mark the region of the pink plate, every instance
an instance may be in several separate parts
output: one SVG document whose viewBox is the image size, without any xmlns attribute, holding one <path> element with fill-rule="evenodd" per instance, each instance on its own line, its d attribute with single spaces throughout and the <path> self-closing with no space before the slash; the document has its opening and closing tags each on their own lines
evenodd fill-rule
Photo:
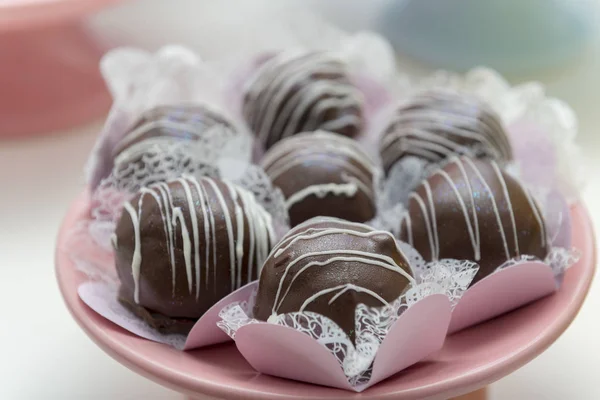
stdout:
<svg viewBox="0 0 600 400">
<path fill-rule="evenodd" d="M 428 359 L 382 382 L 360 394 L 261 375 L 255 372 L 239 354 L 232 343 L 182 353 L 167 346 L 142 339 L 127 332 L 98 315 L 81 302 L 77 294 L 77 287 L 85 277 L 76 270 L 65 249 L 68 234 L 78 221 L 86 217 L 88 209 L 87 196 L 83 194 L 74 202 L 64 221 L 59 234 L 56 255 L 56 271 L 59 285 L 67 305 L 74 317 L 87 334 L 111 356 L 137 372 L 159 383 L 192 396 L 211 396 L 228 399 L 346 399 L 350 398 L 373 399 L 443 399 L 471 392 L 487 385 L 512 372 L 537 356 L 559 337 L 575 317 L 589 289 L 595 268 L 596 258 L 593 230 L 586 209 L 580 203 L 571 209 L 573 220 L 573 245 L 582 251 L 582 259 L 566 273 L 563 285 L 559 292 L 503 316 L 460 332 L 448 338 L 442 350 Z"/>
</svg>

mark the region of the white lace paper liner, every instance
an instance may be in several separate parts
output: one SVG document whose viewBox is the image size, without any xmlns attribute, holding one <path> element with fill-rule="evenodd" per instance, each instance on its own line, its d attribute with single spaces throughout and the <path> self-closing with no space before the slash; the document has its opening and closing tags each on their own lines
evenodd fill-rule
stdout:
<svg viewBox="0 0 600 400">
<path fill-rule="evenodd" d="M 282 314 L 269 318 L 268 323 L 289 327 L 308 335 L 329 349 L 339 362 L 351 385 L 355 387 L 370 380 L 372 365 L 380 345 L 387 334 L 402 313 L 422 299 L 434 294 L 443 294 L 447 296 L 454 307 L 471 282 L 478 270 L 478 266 L 470 261 L 447 260 L 426 264 L 413 248 L 411 252 L 404 252 L 414 269 L 417 284 L 408 289 L 404 294 L 387 306 L 381 307 L 369 307 L 359 303 L 355 311 L 355 344 L 335 322 L 324 316 L 313 312 L 298 312 Z M 219 315 L 223 320 L 217 324 L 231 337 L 235 338 L 236 331 L 243 326 L 261 322 L 252 318 L 253 297 L 247 302 L 230 304 L 221 311 Z M 402 243 L 402 251 L 411 246 Z M 412 265 L 413 260 L 420 265 L 417 267 Z"/>
<path fill-rule="evenodd" d="M 525 255 L 509 260 L 498 267 L 493 273 L 506 269 L 507 269 L 528 261 L 541 261 L 550 267 L 555 278 L 558 286 L 560 286 L 560 281 L 565 272 L 580 259 L 581 253 L 578 249 L 568 249 L 560 247 L 552 247 L 544 260 L 540 260 L 536 257 L 529 255 Z"/>
<path fill-rule="evenodd" d="M 271 181 L 263 169 L 244 160 L 224 157 L 212 157 L 208 162 L 206 155 L 218 152 L 210 152 L 210 143 L 205 141 L 202 152 L 195 151 L 196 147 L 188 143 L 178 142 L 169 142 L 146 150 L 143 156 L 136 162 L 125 165 L 116 165 L 108 178 L 104 179 L 92 194 L 91 211 L 92 220 L 89 225 L 89 233 L 101 247 L 107 250 L 111 248 L 110 240 L 121 213 L 123 204 L 141 188 L 160 181 L 170 181 L 183 176 L 206 177 L 218 178 L 230 181 L 253 193 L 257 201 L 272 217 L 276 232 L 281 235 L 288 230 L 289 219 L 284 197 L 280 189 L 273 186 Z M 219 140 L 214 143 L 221 150 L 225 147 L 229 147 L 228 156 L 232 158 L 239 143 L 224 144 Z"/>
<path fill-rule="evenodd" d="M 188 104 L 200 105 L 222 116 L 234 127 L 233 131 L 246 140 L 244 153 L 250 153 L 250 135 L 245 129 L 244 124 L 236 120 L 228 110 L 224 94 L 226 79 L 222 72 L 215 66 L 200 59 L 195 53 L 184 47 L 171 45 L 163 47 L 154 54 L 135 48 L 118 48 L 107 53 L 102 59 L 100 68 L 114 101 L 105 125 L 97 141 L 87 165 L 87 179 L 93 189 L 109 175 L 113 167 L 113 151 L 119 141 L 142 113 L 158 106 Z M 202 141 L 209 141 L 211 151 L 215 149 L 220 139 L 223 145 L 223 136 L 228 136 L 227 132 L 218 130 L 203 133 Z M 214 155 L 204 151 L 204 143 L 199 143 L 195 150 L 209 158 Z"/>
<path fill-rule="evenodd" d="M 173 347 L 179 350 L 183 350 L 186 342 L 186 335 L 176 334 L 165 334 L 159 332 L 142 319 L 131 312 L 118 301 L 118 289 L 119 285 L 117 283 L 88 281 L 84 283 L 86 295 L 86 304 L 102 304 L 104 312 L 118 317 L 113 317 L 107 316 L 109 320 L 124 320 L 127 322 L 120 322 L 125 326 L 127 326 L 127 330 L 135 332 L 136 335 L 159 343 L 163 343 Z"/>
</svg>

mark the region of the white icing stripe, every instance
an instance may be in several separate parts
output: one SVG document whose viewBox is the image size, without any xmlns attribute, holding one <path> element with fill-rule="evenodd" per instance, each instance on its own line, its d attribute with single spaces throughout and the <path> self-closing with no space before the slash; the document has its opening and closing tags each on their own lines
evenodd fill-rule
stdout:
<svg viewBox="0 0 600 400">
<path fill-rule="evenodd" d="M 343 234 L 357 237 L 366 238 L 373 236 L 375 234 L 382 234 L 382 231 L 376 231 L 372 230 L 367 232 L 361 232 L 353 229 L 341 228 L 325 228 L 321 229 L 315 228 L 311 228 L 286 239 L 282 241 L 275 251 L 274 256 L 275 258 L 279 257 L 282 253 L 294 244 L 301 240 L 310 240 L 329 235 L 336 234 Z M 390 233 L 390 239 L 395 241 L 394 237 Z"/>
<path fill-rule="evenodd" d="M 210 222 L 208 217 L 207 208 L 209 208 L 205 203 L 205 194 L 203 189 L 197 180 L 187 176 L 184 177 L 195 187 L 198 198 L 198 207 L 202 212 L 204 232 L 204 242 L 205 258 L 204 262 L 205 275 L 204 284 L 206 288 L 208 285 L 209 263 L 210 235 Z M 201 284 L 201 272 L 198 270 L 196 290 L 196 298 L 199 299 L 200 288 Z M 196 251 L 199 260 L 199 238 L 196 244 Z"/>
<path fill-rule="evenodd" d="M 463 164 L 458 157 L 454 157 L 451 162 L 456 164 L 460 171 L 463 178 L 463 182 L 466 182 L 470 196 L 471 204 L 471 209 L 473 220 L 473 225 L 475 226 L 470 229 L 475 232 L 475 237 L 471 236 L 474 241 L 474 246 L 476 250 L 474 252 L 475 261 L 479 261 L 481 257 L 480 235 L 479 224 L 475 202 L 474 190 L 470 179 Z M 470 222 L 469 218 L 467 213 L 466 218 Z M 455 193 L 458 193 L 457 189 Z M 452 184 L 453 187 L 456 186 Z M 459 194 L 456 195 L 460 196 Z M 462 196 L 461 201 L 462 203 Z"/>
<path fill-rule="evenodd" d="M 332 297 L 328 303 L 330 305 L 341 296 L 341 295 L 350 290 L 353 290 L 357 292 L 365 293 L 375 298 L 385 305 L 389 305 L 389 303 L 375 292 L 366 288 L 351 284 L 345 284 L 322 290 L 314 294 L 308 298 L 306 300 L 302 305 L 299 310 L 299 312 L 303 312 L 310 303 L 314 301 L 318 298 L 322 296 L 340 290 L 337 294 Z"/>
<path fill-rule="evenodd" d="M 203 177 L 201 187 L 203 195 L 206 199 L 206 207 L 208 210 L 210 224 L 211 228 L 211 232 L 207 246 L 208 248 L 210 244 L 210 240 L 212 237 L 213 271 L 213 291 L 216 292 L 217 282 L 217 251 L 216 230 L 215 215 L 214 217 L 213 207 L 209 203 L 208 192 L 204 183 L 205 179 Z M 207 261 L 208 263 L 208 259 L 210 250 L 211 249 L 207 249 Z M 206 281 L 208 286 L 208 267 L 206 272 L 207 276 Z"/>
<path fill-rule="evenodd" d="M 238 194 L 234 188 L 228 183 L 226 183 L 230 195 L 233 201 L 234 207 L 234 212 L 237 230 L 235 242 L 235 254 L 237 262 L 236 287 L 241 287 L 242 267 L 242 263 L 244 255 L 244 230 L 245 228 L 243 211 L 242 207 L 238 204 Z"/>
<path fill-rule="evenodd" d="M 134 283 L 134 301 L 139 304 L 139 282 L 141 262 L 142 261 L 141 252 L 141 242 L 139 220 L 138 215 L 134 209 L 129 202 L 124 202 L 124 208 L 128 213 L 132 222 L 133 227 L 134 231 L 134 252 L 133 252 L 131 268 L 132 270 L 132 275 Z"/>
<path fill-rule="evenodd" d="M 329 108 L 340 108 L 347 107 L 348 100 L 343 100 L 345 95 L 353 104 L 360 104 L 360 98 L 352 87 L 331 87 L 330 81 L 317 81 L 312 85 L 306 86 L 300 91 L 303 95 L 299 98 L 300 102 L 292 107 L 293 111 L 290 115 L 287 125 L 280 138 L 288 137 L 301 130 L 305 130 L 301 127 L 303 117 L 309 110 L 312 106 L 313 112 L 318 115 L 322 114 Z M 329 103 L 324 104 L 318 99 L 329 95 Z M 336 101 L 335 107 L 331 107 L 330 103 Z M 281 113 L 277 118 L 282 119 Z M 313 116 L 312 121 L 317 120 Z"/>
<path fill-rule="evenodd" d="M 156 129 L 160 129 L 169 130 L 177 134 L 185 135 L 187 134 L 196 136 L 197 138 L 201 136 L 204 130 L 195 125 L 187 123 L 179 122 L 167 119 L 161 119 L 146 122 L 135 129 L 127 133 L 127 134 L 115 147 L 115 152 L 117 153 L 128 147 L 131 143 L 136 141 L 145 134 Z"/>
<path fill-rule="evenodd" d="M 198 222 L 196 212 L 196 207 L 195 207 L 190 185 L 189 184 L 190 180 L 188 179 L 179 178 L 177 181 L 179 182 L 184 190 L 192 225 L 192 230 L 194 246 L 193 245 L 194 253 L 194 268 L 196 280 L 196 286 L 199 287 L 201 283 L 200 266 L 199 243 L 199 233 Z M 188 283 L 191 293 L 193 278 L 190 273 L 188 276 Z"/>
<path fill-rule="evenodd" d="M 330 195 L 353 197 L 359 190 L 374 202 L 375 192 L 373 185 L 373 175 L 375 167 L 369 156 L 364 153 L 354 141 L 331 133 L 320 132 L 301 134 L 279 143 L 268 152 L 262 164 L 270 179 L 274 181 L 290 171 L 295 167 L 311 162 L 317 162 L 327 158 L 328 164 L 339 167 L 340 173 L 338 180 L 332 179 L 328 182 L 314 182 L 314 184 L 303 187 L 299 187 L 295 193 L 287 194 L 286 205 L 288 209 L 305 198 L 312 195 L 319 197 Z"/>
<path fill-rule="evenodd" d="M 317 128 L 329 131 L 336 131 L 334 132 L 340 131 L 346 127 L 351 126 L 358 128 L 362 122 L 360 118 L 355 115 L 350 114 L 344 115 L 339 117 L 338 119 L 326 121 L 320 124 Z M 315 127 L 311 129 L 317 129 L 316 125 Z"/>
<path fill-rule="evenodd" d="M 180 207 L 175 207 L 173 210 L 173 219 L 172 223 L 175 228 L 177 225 L 177 221 L 178 219 L 181 225 L 180 231 L 182 236 L 184 260 L 189 292 L 192 293 L 193 275 L 192 269 L 191 252 L 192 245 L 191 244 L 189 234 L 182 211 Z"/>
<path fill-rule="evenodd" d="M 339 110 L 331 114 L 339 116 L 328 124 L 331 129 L 358 125 L 356 120 L 346 118 L 342 109 L 360 109 L 364 100 L 361 94 L 347 79 L 347 72 L 343 63 L 325 53 L 289 53 L 285 52 L 266 61 L 259 69 L 246 88 L 246 101 L 245 116 L 249 123 L 263 142 L 270 143 L 299 132 L 318 128 L 326 110 Z"/>
<path fill-rule="evenodd" d="M 130 214 L 134 230 L 134 254 L 131 265 L 134 282 L 134 300 L 139 303 L 139 281 L 142 258 L 140 223 L 143 218 L 142 214 L 144 197 L 148 194 L 156 201 L 163 225 L 168 256 L 172 272 L 172 285 L 174 297 L 177 276 L 176 272 L 177 266 L 175 260 L 177 226 L 181 234 L 181 246 L 188 289 L 191 294 L 196 283 L 195 298 L 199 299 L 202 282 L 202 261 L 204 257 L 204 286 L 208 288 L 211 269 L 213 276 L 213 289 L 216 293 L 217 261 L 216 224 L 213 208 L 218 205 L 224 221 L 230 258 L 230 270 L 232 291 L 241 286 L 245 267 L 247 269 L 248 283 L 257 274 L 268 254 L 275 237 L 271 217 L 256 201 L 253 195 L 249 192 L 225 182 L 226 190 L 224 194 L 214 180 L 205 177 L 198 181 L 194 177 L 184 176 L 169 183 L 162 182 L 141 189 L 136 211 L 130 203 L 125 203 L 124 209 Z M 171 190 L 174 183 L 180 186 L 183 194 L 181 204 L 175 205 Z M 210 201 L 207 186 L 212 188 L 216 203 Z M 232 201 L 234 210 L 232 214 L 229 210 L 226 198 Z M 245 248 L 249 248 L 248 264 L 244 264 Z M 202 223 L 204 239 L 202 239 L 200 223 Z M 246 241 L 245 234 L 246 228 L 249 236 Z M 213 255 L 211 264 L 211 241 Z M 248 241 L 249 247 L 243 244 Z M 233 221 L 235 215 L 235 227 Z"/>
<path fill-rule="evenodd" d="M 231 291 L 235 290 L 236 279 L 235 258 L 235 245 L 233 229 L 232 218 L 223 195 L 214 181 L 210 179 L 204 179 L 205 182 L 209 184 L 212 188 L 219 201 L 225 222 L 226 228 L 229 244 L 230 274 L 231 278 Z"/>
<path fill-rule="evenodd" d="M 441 169 L 433 172 L 431 176 L 439 176 L 445 180 L 454 194 L 464 218 L 468 235 L 472 246 L 475 261 L 479 261 L 481 257 L 481 243 L 479 219 L 475 191 L 472 185 L 473 179 L 477 179 L 480 183 L 491 204 L 491 209 L 500 234 L 505 255 L 507 260 L 521 255 L 516 217 L 515 212 L 505 176 L 496 163 L 491 162 L 494 175 L 502 190 L 502 194 L 505 201 L 512 230 L 513 246 L 509 245 L 503 223 L 499 205 L 489 184 L 483 176 L 482 172 L 472 160 L 467 157 L 453 157 L 449 159 L 449 164 L 455 164 L 461 174 L 461 184 L 465 185 L 469 195 L 470 204 L 468 206 L 460 191 L 459 187 L 445 170 Z M 434 261 L 439 258 L 439 233 L 435 211 L 433 194 L 428 182 L 424 181 L 422 185 L 425 195 L 425 199 L 416 191 L 409 196 L 419 208 L 423 218 L 431 253 L 431 257 Z M 539 209 L 526 188 L 520 184 L 539 227 L 542 246 L 546 246 L 547 238 L 546 227 Z M 400 225 L 405 227 L 409 243 L 413 246 L 413 226 L 411 217 L 407 211 L 403 216 Z M 475 174 L 475 178 L 471 178 L 467 173 L 465 165 Z M 468 208 L 472 209 L 470 218 Z"/>
<path fill-rule="evenodd" d="M 350 161 L 336 156 L 330 153 L 323 154 L 316 151 L 312 154 L 307 154 L 304 156 L 294 153 L 290 153 L 271 166 L 264 171 L 270 176 L 271 180 L 275 180 L 282 175 L 299 165 L 312 161 L 323 160 L 325 159 L 328 164 L 332 164 L 339 167 L 348 174 L 359 178 L 362 182 L 367 183 L 369 182 L 369 177 L 362 171 L 350 163 Z"/>
<path fill-rule="evenodd" d="M 406 211 L 403 216 L 401 222 L 401 226 L 404 222 L 406 224 L 406 228 L 408 236 L 409 244 L 414 247 L 413 229 L 411 220 L 409 215 Z"/>
<path fill-rule="evenodd" d="M 429 217 L 427 208 L 422 198 L 415 191 L 409 195 L 409 199 L 414 199 L 419 207 L 427 229 L 427 234 L 430 247 L 430 255 L 433 260 L 437 260 L 434 258 L 437 254 L 433 237 L 432 226 L 430 222 L 430 218 Z"/>
<path fill-rule="evenodd" d="M 505 251 L 506 258 L 507 260 L 511 258 L 509 250 L 506 236 L 502 222 L 500 212 L 495 199 L 494 194 L 487 182 L 483 177 L 479 169 L 475 165 L 469 158 L 463 158 L 464 161 L 475 173 L 484 187 L 492 203 L 493 210 L 499 230 L 501 234 L 503 246 Z"/>
<path fill-rule="evenodd" d="M 344 136 L 322 131 L 316 131 L 296 135 L 288 140 L 277 143 L 265 156 L 261 163 L 266 168 L 271 168 L 277 162 L 281 162 L 280 158 L 285 157 L 291 152 L 295 154 L 316 152 L 325 153 L 334 155 L 341 154 L 345 155 L 367 171 L 374 171 L 374 163 L 370 156 L 361 149 L 357 142 Z"/>
<path fill-rule="evenodd" d="M 408 279 L 413 282 L 412 278 L 403 270 L 396 265 L 391 265 L 375 260 L 369 258 L 354 256 L 356 257 L 337 256 L 329 258 L 325 261 L 312 261 L 303 266 L 292 278 L 286 290 L 280 300 L 276 303 L 274 305 L 273 313 L 277 313 L 291 289 L 293 284 L 302 273 L 312 267 L 322 267 L 338 261 L 347 262 L 354 262 L 371 265 L 384 268 L 394 272 L 399 273 Z M 366 252 L 338 251 L 340 250 L 333 252 L 322 252 L 308 253 L 311 257 L 314 256 L 332 254 L 354 254 L 371 256 L 371 254 Z M 282 289 L 284 276 L 280 281 L 279 289 Z M 277 294 L 279 295 L 280 291 L 278 290 Z"/>
<path fill-rule="evenodd" d="M 479 237 L 479 231 L 477 226 L 473 227 L 466 208 L 466 205 L 458 189 L 448 174 L 445 171 L 441 170 L 434 173 L 443 177 L 447 182 L 453 191 L 459 204 L 465 220 L 474 255 L 474 260 L 479 261 L 481 257 L 481 249 Z M 473 196 L 472 197 L 473 192 L 469 182 L 469 187 L 471 195 L 471 202 L 475 224 L 478 224 L 478 218 L 476 214 Z"/>
<path fill-rule="evenodd" d="M 319 184 L 306 187 L 289 196 L 286 200 L 285 205 L 288 210 L 295 204 L 303 200 L 308 197 L 313 195 L 319 198 L 323 198 L 328 195 L 333 195 L 335 196 L 344 195 L 348 197 L 353 197 L 356 193 L 358 189 L 357 185 L 353 183 L 346 183 L 340 184 L 330 183 L 328 184 Z"/>
<path fill-rule="evenodd" d="M 437 225 L 437 218 L 431 189 L 429 183 L 425 180 L 424 187 L 426 192 L 427 200 L 429 204 L 429 210 L 431 214 L 430 219 L 432 223 L 433 238 L 433 242 L 435 250 L 435 255 L 433 256 L 435 260 L 439 260 L 439 235 Z"/>
<path fill-rule="evenodd" d="M 291 229 L 279 243 L 278 245 L 273 248 L 272 253 L 273 253 L 282 245 L 297 235 L 306 233 L 304 232 L 299 232 L 308 226 L 326 222 L 327 223 L 336 227 L 361 229 L 362 230 L 373 231 L 375 230 L 366 224 L 353 222 L 333 217 L 322 216 L 320 217 L 315 217 L 309 220 L 305 221 Z M 309 228 L 312 232 L 313 230 L 330 229 L 335 227 L 329 228 Z M 391 235 L 392 239 L 393 235 Z"/>
<path fill-rule="evenodd" d="M 174 244 L 175 242 L 175 231 L 172 222 L 172 211 L 174 207 L 173 200 L 168 185 L 163 182 L 151 186 L 152 189 L 158 189 L 160 193 L 162 202 L 164 203 L 165 214 L 160 216 L 163 218 L 163 224 L 166 225 L 169 234 L 167 238 L 168 243 L 167 246 L 170 255 L 172 274 L 172 291 L 173 297 L 175 292 L 176 273 Z"/>
<path fill-rule="evenodd" d="M 267 73 L 264 74 L 262 82 L 256 84 L 253 88 L 257 91 L 258 100 L 262 100 L 260 104 L 265 111 L 258 116 L 260 130 L 261 134 L 272 122 L 276 114 L 276 107 L 272 106 L 280 103 L 295 86 L 310 78 L 311 68 L 311 57 L 303 57 L 295 62 L 286 60 L 284 69 L 276 66 Z M 316 66 L 321 68 L 321 72 L 330 73 L 336 73 L 335 66 L 327 64 L 321 65 Z M 270 62 L 277 63 L 277 57 L 274 57 Z"/>
<path fill-rule="evenodd" d="M 397 110 L 381 142 L 381 152 L 384 163 L 388 169 L 404 154 L 414 154 L 434 162 L 445 158 L 448 154 L 459 152 L 469 154 L 470 149 L 475 148 L 493 158 L 500 159 L 510 158 L 511 148 L 500 120 L 489 107 L 476 99 L 453 92 L 434 91 L 421 94 L 415 97 L 408 103 Z"/>
<path fill-rule="evenodd" d="M 515 217 L 509 192 L 504 177 L 498 167 L 496 163 L 492 161 L 491 164 L 493 168 L 497 178 L 501 185 L 504 197 L 508 206 L 509 213 L 511 222 L 513 229 L 513 238 L 514 242 L 515 254 L 517 257 L 520 256 L 520 251 L 519 247 L 518 234 L 516 224 Z"/>
<path fill-rule="evenodd" d="M 242 192 L 240 194 L 240 199 L 244 208 L 249 215 L 247 217 L 248 221 L 249 233 L 248 241 L 249 239 L 249 250 L 248 259 L 247 278 L 246 283 L 250 283 L 252 280 L 252 273 L 254 269 L 254 257 L 259 255 L 255 255 L 255 236 L 260 233 L 256 231 L 257 227 L 255 223 L 259 217 L 256 213 L 256 207 L 251 207 L 249 204 L 248 193 Z"/>
<path fill-rule="evenodd" d="M 409 274 L 396 264 L 391 257 L 379 254 L 354 250 L 346 250 L 341 249 L 334 250 L 311 252 L 303 254 L 287 264 L 284 272 L 280 279 L 273 306 L 273 313 L 276 313 L 288 294 L 294 282 L 300 275 L 304 271 L 314 266 L 325 266 L 337 261 L 356 262 L 372 265 L 387 269 L 400 274 L 412 283 L 414 283 L 414 279 Z M 291 268 L 306 258 L 321 256 L 325 256 L 330 255 L 335 256 L 323 261 L 312 261 L 303 266 L 292 278 L 285 293 L 281 295 L 283 288 L 284 282 Z M 370 234 L 376 234 L 381 233 L 378 231 L 374 231 Z"/>
<path fill-rule="evenodd" d="M 168 140 L 179 139 L 185 138 L 189 140 L 199 140 L 207 130 L 217 126 L 223 129 L 231 131 L 235 125 L 221 110 L 215 110 L 210 106 L 205 104 L 200 107 L 189 109 L 181 108 L 183 109 L 173 108 L 170 113 L 156 114 L 152 120 L 150 115 L 146 117 L 149 118 L 129 132 L 114 145 L 113 150 L 114 155 L 120 154 L 123 150 L 128 149 L 127 154 L 132 147 L 132 144 L 139 141 L 141 142 L 153 141 L 162 138 L 156 137 L 150 137 L 140 141 L 143 136 L 149 132 L 156 130 L 168 131 L 171 136 Z"/>
</svg>

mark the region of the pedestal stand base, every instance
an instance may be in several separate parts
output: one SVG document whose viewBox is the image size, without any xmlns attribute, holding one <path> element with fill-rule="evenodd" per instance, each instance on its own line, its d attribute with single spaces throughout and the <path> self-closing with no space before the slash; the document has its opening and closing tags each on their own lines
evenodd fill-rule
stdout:
<svg viewBox="0 0 600 400">
<path fill-rule="evenodd" d="M 449 400 L 488 400 L 487 392 L 487 388 L 483 388 L 474 392 L 461 396 L 450 399 Z M 224 399 L 219 399 L 212 397 L 206 396 L 204 397 L 186 397 L 186 400 L 222 400 Z"/>
<path fill-rule="evenodd" d="M 105 114 L 110 106 L 111 100 L 99 72 L 98 63 L 106 48 L 97 39 L 94 35 L 78 23 L 45 26 L 29 30 L 18 30 L 0 31 L 0 138 L 15 138 L 40 133 L 65 129 L 86 123 Z"/>
</svg>

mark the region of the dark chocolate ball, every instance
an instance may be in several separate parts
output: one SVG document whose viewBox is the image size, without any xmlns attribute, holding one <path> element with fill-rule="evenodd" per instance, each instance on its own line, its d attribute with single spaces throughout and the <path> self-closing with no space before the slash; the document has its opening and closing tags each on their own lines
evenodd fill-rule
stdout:
<svg viewBox="0 0 600 400">
<path fill-rule="evenodd" d="M 253 312 L 255 318 L 266 321 L 273 315 L 305 311 L 317 313 L 327 317 L 337 324 L 354 340 L 355 318 L 355 308 L 359 303 L 372 307 L 378 307 L 391 303 L 404 293 L 412 281 L 412 273 L 406 257 L 399 248 L 392 233 L 375 230 L 366 225 L 332 218 L 318 217 L 305 222 L 289 232 L 276 246 L 265 263 L 260 276 L 256 301 Z"/>
<path fill-rule="evenodd" d="M 374 217 L 375 212 L 374 172 L 376 167 L 370 157 L 362 150 L 357 142 L 342 136 L 322 131 L 299 134 L 281 141 L 268 151 L 261 163 L 262 166 L 274 185 L 280 188 L 285 196 L 291 224 L 294 226 L 315 216 L 327 216 L 336 217 L 356 222 L 364 222 Z"/>
<path fill-rule="evenodd" d="M 519 256 L 526 255 L 544 259 L 550 246 L 543 214 L 533 197 L 517 180 L 501 170 L 495 162 L 454 156 L 445 167 L 436 171 L 410 195 L 407 213 L 401 221 L 399 235 L 400 239 L 413 245 L 427 261 L 446 258 L 471 260 L 477 262 L 480 268 L 473 282 L 474 283 L 489 275 L 505 262 Z"/>
<path fill-rule="evenodd" d="M 490 107 L 476 97 L 448 89 L 435 89 L 418 94 L 396 110 L 382 137 L 380 150 L 385 170 L 389 171 L 397 162 L 408 156 L 416 157 L 431 163 L 438 163 L 453 155 L 465 155 L 475 158 L 491 159 L 503 163 L 512 158 L 512 152 L 508 137 L 498 116 Z"/>
<path fill-rule="evenodd" d="M 161 331 L 186 333 L 197 319 L 219 300 L 241 286 L 257 279 L 263 262 L 267 257 L 273 243 L 273 232 L 270 215 L 258 204 L 251 193 L 230 183 L 209 178 L 196 179 L 185 177 L 167 183 L 163 182 L 142 189 L 129 201 L 125 203 L 121 218 L 118 222 L 113 240 L 117 271 L 121 282 L 120 301 Z"/>
<path fill-rule="evenodd" d="M 195 174 L 199 168 L 203 171 L 202 175 L 219 176 L 211 160 L 232 140 L 242 134 L 227 118 L 203 105 L 177 105 L 156 107 L 144 113 L 139 119 L 114 146 L 112 152 L 114 173 L 118 177 L 119 183 L 131 184 L 140 181 L 143 187 L 184 173 Z"/>
<path fill-rule="evenodd" d="M 217 112 L 202 105 L 181 104 L 181 105 L 158 106 L 143 113 L 140 117 L 122 138 L 115 144 L 112 156 L 116 157 L 127 151 L 132 151 L 137 147 L 141 147 L 152 144 L 176 141 L 199 141 L 210 129 L 220 129 L 219 134 L 227 136 L 234 135 L 236 130 L 232 122 Z"/>
<path fill-rule="evenodd" d="M 283 138 L 302 132 L 322 129 L 350 137 L 354 137 L 360 133 L 364 124 L 362 112 L 363 96 L 351 82 L 345 64 L 326 52 L 301 53 L 297 52 L 284 52 L 273 57 L 264 62 L 247 85 L 243 103 L 243 113 L 249 126 L 267 149 Z"/>
</svg>

